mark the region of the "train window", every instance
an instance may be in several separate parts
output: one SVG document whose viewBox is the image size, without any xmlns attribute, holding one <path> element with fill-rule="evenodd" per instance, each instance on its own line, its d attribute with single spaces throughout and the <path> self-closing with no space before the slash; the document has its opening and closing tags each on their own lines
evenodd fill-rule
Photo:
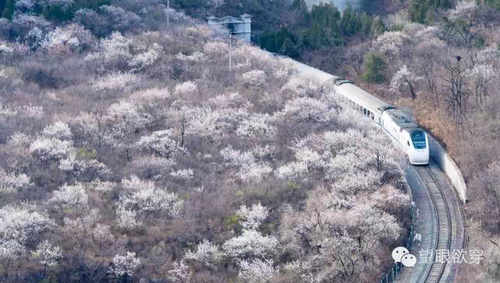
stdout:
<svg viewBox="0 0 500 283">
<path fill-rule="evenodd" d="M 425 132 L 421 130 L 416 130 L 411 133 L 411 135 L 412 141 L 415 148 L 418 149 L 425 149 L 426 147 L 426 143 Z"/>
</svg>

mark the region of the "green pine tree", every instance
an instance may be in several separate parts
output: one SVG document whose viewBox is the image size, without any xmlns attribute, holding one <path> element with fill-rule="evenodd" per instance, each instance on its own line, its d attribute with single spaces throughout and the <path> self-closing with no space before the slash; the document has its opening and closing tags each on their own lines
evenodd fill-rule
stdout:
<svg viewBox="0 0 500 283">
<path fill-rule="evenodd" d="M 500 9 L 500 0 L 485 0 L 485 4 L 486 4 L 496 9 Z"/>
<path fill-rule="evenodd" d="M 371 28 L 372 35 L 375 36 L 376 36 L 380 35 L 386 31 L 386 27 L 383 21 L 378 16 L 377 18 L 373 20 Z"/>
<path fill-rule="evenodd" d="M 381 54 L 373 53 L 369 53 L 366 58 L 364 66 L 365 68 L 365 72 L 362 76 L 363 80 L 370 83 L 382 83 L 386 81 L 385 72 L 387 68 L 387 64 Z"/>
<path fill-rule="evenodd" d="M 293 21 L 293 25 L 297 28 L 305 27 L 309 26 L 310 22 L 310 16 L 308 8 L 306 3 L 305 0 L 294 0 L 291 7 L 290 6 L 292 12 L 294 12 L 293 17 L 294 17 Z"/>
<path fill-rule="evenodd" d="M 12 19 L 12 16 L 14 12 L 14 0 L 6 0 L 2 14 L 2 16 L 3 18 Z"/>
<path fill-rule="evenodd" d="M 306 44 L 313 49 L 319 49 L 327 47 L 336 46 L 343 44 L 340 34 L 339 20 L 341 19 L 340 13 L 336 7 L 330 4 L 322 4 L 313 6 L 311 13 L 311 26 L 306 33 Z"/>
<path fill-rule="evenodd" d="M 6 1 L 7 0 L 0 0 L 0 15 L 2 15 L 5 7 Z"/>
<path fill-rule="evenodd" d="M 371 19 L 371 17 L 365 14 L 361 15 L 353 11 L 351 6 L 349 5 L 344 11 L 342 18 L 340 22 L 340 26 L 343 34 L 347 36 L 352 36 L 357 34 L 362 31 L 363 25 L 363 16 L 365 19 Z"/>
<path fill-rule="evenodd" d="M 415 22 L 426 23 L 432 21 L 434 18 L 435 11 L 438 9 L 450 9 L 453 5 L 453 0 L 411 0 L 409 10 L 410 19 Z"/>
</svg>

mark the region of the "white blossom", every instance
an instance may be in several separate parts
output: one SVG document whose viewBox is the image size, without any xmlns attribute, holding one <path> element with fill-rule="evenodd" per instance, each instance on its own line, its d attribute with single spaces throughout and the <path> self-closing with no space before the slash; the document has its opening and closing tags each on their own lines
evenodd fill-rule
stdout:
<svg viewBox="0 0 500 283">
<path fill-rule="evenodd" d="M 372 191 L 379 187 L 382 177 L 382 173 L 374 170 L 369 170 L 362 172 L 357 172 L 353 174 L 348 177 L 343 177 L 335 182 L 334 187 L 340 191 L 344 192 L 346 194 L 354 194 L 360 191 L 366 191 L 364 190 Z"/>
<path fill-rule="evenodd" d="M 275 126 L 269 124 L 271 117 L 267 114 L 254 114 L 247 119 L 242 121 L 238 127 L 236 131 L 237 135 L 239 136 L 255 138 L 262 137 L 268 138 L 272 138 L 276 135 L 277 129 Z"/>
<path fill-rule="evenodd" d="M 414 88 L 417 81 L 421 80 L 422 78 L 417 76 L 409 70 L 407 66 L 403 65 L 394 75 L 391 81 L 390 86 L 390 90 L 394 92 L 398 92 L 400 91 L 402 87 L 410 87 Z M 415 90 L 412 91 L 415 92 Z"/>
<path fill-rule="evenodd" d="M 30 184 L 30 177 L 25 174 L 15 174 L 6 172 L 0 168 L 0 193 L 5 192 L 12 192 L 22 187 Z"/>
<path fill-rule="evenodd" d="M 322 155 L 316 151 L 311 149 L 307 147 L 302 148 L 294 149 L 295 157 L 296 158 L 298 162 L 300 162 L 304 163 L 308 165 L 308 167 L 324 167 L 326 162 L 323 160 L 329 157 L 329 153 L 327 156 Z"/>
<path fill-rule="evenodd" d="M 273 170 L 271 166 L 266 163 L 262 162 L 257 162 L 259 163 L 253 163 L 247 164 L 241 167 L 237 174 L 237 175 L 242 181 L 247 182 L 259 182 L 266 176 L 270 174 Z"/>
<path fill-rule="evenodd" d="M 248 86 L 255 87 L 259 87 L 265 84 L 266 80 L 266 74 L 264 71 L 260 70 L 252 70 L 241 75 L 241 80 L 243 84 Z"/>
<path fill-rule="evenodd" d="M 176 85 L 174 89 L 174 93 L 178 95 L 182 95 L 189 94 L 197 92 L 198 88 L 196 84 L 190 81 L 188 81 Z"/>
<path fill-rule="evenodd" d="M 496 59 L 500 58 L 500 52 L 498 49 L 494 48 L 485 48 L 477 53 L 477 61 L 482 64 L 491 64 L 493 60 L 498 60 Z"/>
<path fill-rule="evenodd" d="M 110 271 L 117 277 L 121 277 L 125 275 L 131 276 L 137 271 L 141 264 L 141 260 L 136 257 L 136 252 L 128 252 L 124 255 L 118 254 L 114 256 L 112 261 L 113 265 L 110 267 Z"/>
<path fill-rule="evenodd" d="M 189 180 L 193 179 L 194 175 L 192 174 L 194 174 L 192 169 L 183 169 L 175 171 L 174 171 L 170 173 L 171 176 L 177 179 L 185 180 Z"/>
<path fill-rule="evenodd" d="M 492 65 L 482 64 L 476 64 L 472 69 L 468 70 L 467 75 L 471 78 L 479 80 L 485 82 L 489 80 L 495 76 L 495 72 L 493 67 Z"/>
<path fill-rule="evenodd" d="M 10 47 L 6 41 L 0 40 L 0 54 L 8 54 L 13 53 L 14 49 L 15 48 Z"/>
<path fill-rule="evenodd" d="M 116 90 L 123 89 L 138 82 L 139 78 L 136 75 L 128 73 L 113 73 L 98 80 L 93 83 L 93 88 L 97 90 Z"/>
<path fill-rule="evenodd" d="M 328 122 L 334 119 L 337 115 L 330 108 L 328 104 L 324 102 L 313 98 L 305 97 L 303 98 L 299 98 L 288 101 L 285 106 L 281 113 L 277 114 L 283 116 L 287 118 L 293 119 L 300 122 L 304 121 L 324 123 Z"/>
<path fill-rule="evenodd" d="M 241 114 L 239 111 L 234 111 L 214 110 L 208 107 L 203 107 L 187 108 L 188 107 L 182 109 L 182 116 L 186 118 L 186 123 L 185 134 L 194 135 L 201 137 L 208 137 L 214 140 L 218 140 L 220 138 L 234 125 Z"/>
<path fill-rule="evenodd" d="M 233 149 L 231 146 L 227 146 L 227 147 L 221 150 L 220 153 L 226 164 L 232 166 L 247 166 L 253 163 L 255 163 L 255 158 L 251 152 L 242 152 L 238 150 Z"/>
<path fill-rule="evenodd" d="M 100 180 L 94 180 L 91 184 L 90 182 L 91 187 L 93 187 L 96 191 L 104 193 L 104 192 L 108 192 L 112 191 L 116 184 L 112 182 L 104 182 Z"/>
<path fill-rule="evenodd" d="M 70 217 L 65 217 L 63 220 L 64 225 L 62 229 L 65 233 L 67 237 L 68 237 L 74 241 L 80 241 L 83 239 L 91 236 L 93 228 L 100 219 L 102 213 L 96 208 L 92 208 L 79 216 L 68 218 Z"/>
<path fill-rule="evenodd" d="M 167 277 L 173 282 L 180 282 L 184 283 L 185 282 L 189 282 L 192 275 L 192 273 L 189 269 L 187 265 L 185 265 L 183 260 L 179 261 L 181 262 L 174 262 L 172 270 L 168 271 L 169 276 Z"/>
<path fill-rule="evenodd" d="M 171 158 L 177 154 L 182 153 L 186 151 L 173 137 L 173 130 L 162 130 L 160 131 L 156 131 L 148 136 L 144 136 L 136 143 L 136 147 L 140 149 L 145 149 L 160 156 L 167 158 Z"/>
<path fill-rule="evenodd" d="M 87 55 L 86 60 L 90 61 L 94 60 L 99 59 L 103 60 L 103 62 L 108 64 L 122 61 L 126 61 L 131 60 L 133 56 L 130 51 L 131 51 L 132 39 L 125 37 L 119 32 L 113 32 L 109 38 L 101 40 L 100 47 L 100 52 Z"/>
<path fill-rule="evenodd" d="M 96 241 L 100 243 L 109 243 L 113 241 L 115 239 L 110 229 L 110 225 L 100 224 L 96 224 L 92 233 L 93 236 Z"/>
<path fill-rule="evenodd" d="M 30 205 L 21 205 L 17 206 L 10 205 L 0 208 L 0 227 L 0 243 L 6 241 L 13 240 L 17 240 L 19 243 L 24 244 L 39 237 L 42 233 L 50 230 L 55 227 L 55 223 L 47 216 L 40 211 L 38 211 L 36 206 Z"/>
<path fill-rule="evenodd" d="M 141 180 L 135 176 L 131 176 L 131 179 L 122 181 L 123 187 L 130 191 L 124 194 L 120 197 L 121 206 L 125 209 L 129 210 L 134 210 L 140 212 L 148 212 L 165 211 L 170 217 L 176 217 L 180 212 L 183 202 L 175 193 L 170 193 L 163 189 L 159 189 L 155 187 L 153 182 Z"/>
<path fill-rule="evenodd" d="M 140 70 L 148 67 L 153 65 L 158 59 L 163 49 L 161 46 L 156 43 L 154 43 L 151 49 L 148 50 L 142 53 L 135 55 L 129 63 L 129 66 L 133 68 L 134 71 Z"/>
<path fill-rule="evenodd" d="M 72 137 L 72 133 L 70 128 L 68 124 L 60 121 L 45 127 L 43 131 L 42 130 L 42 135 L 47 138 L 52 138 L 62 140 L 71 140 Z"/>
<path fill-rule="evenodd" d="M 77 24 L 71 24 L 64 27 L 58 27 L 53 31 L 49 32 L 46 36 L 44 40 L 41 44 L 41 47 L 50 52 L 55 54 L 69 52 L 69 51 L 73 52 L 79 49 L 90 47 L 92 42 L 93 38 L 90 31 L 86 30 L 81 26 Z"/>
<path fill-rule="evenodd" d="M 43 43 L 44 37 L 44 32 L 39 28 L 35 26 L 28 33 L 24 38 L 24 40 L 27 44 L 29 48 L 29 50 L 35 50 L 39 48 Z"/>
<path fill-rule="evenodd" d="M 452 19 L 456 19 L 457 18 L 459 19 L 472 18 L 479 8 L 479 7 L 476 1 L 472 0 L 460 0 L 462 1 L 457 1 L 455 8 L 450 10 L 450 15 Z"/>
<path fill-rule="evenodd" d="M 68 156 L 60 161 L 58 168 L 63 171 L 70 171 L 73 175 L 77 176 L 83 173 L 87 170 L 92 170 L 100 176 L 105 176 L 111 173 L 105 164 L 100 162 L 95 159 L 91 158 L 85 158 L 85 154 L 78 155 L 84 151 L 75 152 L 77 151 L 71 151 Z"/>
<path fill-rule="evenodd" d="M 228 240 L 224 243 L 222 247 L 225 253 L 229 256 L 235 258 L 243 259 L 256 257 L 261 258 L 267 258 L 273 255 L 277 252 L 277 248 L 279 243 L 277 239 L 273 236 L 264 236 L 259 232 L 255 230 L 243 230 L 242 235 L 232 238 Z"/>
<path fill-rule="evenodd" d="M 273 158 L 272 156 L 275 149 L 275 147 L 268 144 L 267 143 L 264 147 L 260 146 L 254 147 L 251 151 L 254 156 L 260 158 L 264 158 L 266 157 Z"/>
<path fill-rule="evenodd" d="M 279 270 L 272 265 L 274 264 L 273 260 L 264 260 L 256 259 L 251 261 L 244 260 L 240 262 L 240 266 L 239 277 L 243 278 L 246 282 L 255 283 L 259 283 L 272 282 L 275 277 L 279 274 Z"/>
<path fill-rule="evenodd" d="M 139 173 L 144 174 L 149 174 L 153 176 L 159 176 L 163 174 L 163 172 L 170 171 L 171 169 L 176 163 L 173 159 L 164 158 L 153 155 L 146 155 L 135 159 L 132 163 L 132 167 Z"/>
<path fill-rule="evenodd" d="M 29 150 L 30 144 L 32 143 L 33 139 L 32 137 L 26 134 L 18 132 L 14 132 L 9 138 L 7 142 L 7 145 L 10 150 L 15 154 L 19 156 L 26 157 L 30 156 L 31 152 Z"/>
<path fill-rule="evenodd" d="M 195 52 L 194 52 L 190 55 L 186 55 L 182 53 L 180 53 L 176 55 L 176 59 L 181 60 L 179 61 L 184 61 L 197 63 L 206 61 L 207 58 L 206 57 L 202 52 L 197 51 Z"/>
<path fill-rule="evenodd" d="M 64 208 L 73 207 L 71 208 L 80 207 L 86 207 L 88 204 L 88 196 L 84 187 L 82 183 L 77 183 L 73 185 L 69 185 L 65 184 L 57 190 L 53 192 L 53 197 L 49 201 L 57 204 Z"/>
<path fill-rule="evenodd" d="M 0 259 L 5 260 L 14 260 L 19 258 L 24 255 L 26 251 L 26 247 L 20 243 L 17 239 L 10 239 L 8 240 L 0 240 Z"/>
<path fill-rule="evenodd" d="M 203 49 L 205 53 L 215 57 L 217 57 L 228 54 L 229 48 L 228 44 L 223 42 L 217 41 L 210 41 L 206 43 L 205 42 Z"/>
<path fill-rule="evenodd" d="M 109 107 L 107 115 L 105 117 L 108 122 L 112 125 L 111 131 L 108 135 L 107 138 L 118 143 L 119 144 L 123 143 L 123 139 L 129 134 L 136 131 L 144 128 L 151 122 L 153 118 L 149 114 L 142 112 L 139 105 L 135 103 L 129 102 L 123 100 L 113 104 Z"/>
<path fill-rule="evenodd" d="M 44 111 L 42 106 L 25 105 L 17 108 L 17 112 L 18 111 L 25 116 L 29 118 L 38 119 L 40 119 L 44 117 Z"/>
<path fill-rule="evenodd" d="M 9 145 L 16 146 L 29 146 L 29 145 L 32 141 L 32 137 L 26 134 L 20 132 L 16 132 L 10 136 L 8 142 Z"/>
<path fill-rule="evenodd" d="M 210 267 L 213 267 L 219 263 L 222 258 L 222 254 L 219 250 L 218 246 L 214 245 L 210 241 L 204 240 L 203 242 L 199 243 L 197 247 L 196 252 L 188 251 L 185 256 L 184 259 L 197 261 L 201 262 Z"/>
<path fill-rule="evenodd" d="M 133 210 L 127 209 L 120 205 L 119 205 L 116 210 L 117 218 L 117 222 L 118 226 L 125 229 L 132 230 L 142 226 L 143 224 L 139 221 L 137 219 L 137 212 Z"/>
<path fill-rule="evenodd" d="M 306 97 L 309 94 L 318 93 L 320 89 L 320 85 L 319 85 L 313 80 L 309 78 L 302 76 L 292 76 L 290 80 L 286 84 L 282 86 L 282 93 L 291 93 L 293 96 L 288 95 L 288 98 Z"/>
<path fill-rule="evenodd" d="M 130 99 L 135 101 L 139 101 L 149 104 L 147 105 L 155 106 L 159 101 L 164 100 L 171 97 L 170 94 L 169 90 L 166 88 L 160 88 L 154 87 L 156 88 L 152 88 L 136 92 L 130 96 Z"/>
<path fill-rule="evenodd" d="M 40 159 L 45 160 L 55 159 L 59 160 L 68 157 L 71 153 L 75 151 L 73 144 L 73 142 L 68 140 L 64 141 L 54 138 L 50 138 L 40 137 L 31 143 L 29 148 L 30 152 L 38 156 Z"/>
<path fill-rule="evenodd" d="M 226 108 L 237 108 L 240 106 L 244 106 L 249 105 L 247 100 L 243 98 L 240 94 L 236 92 L 231 92 L 233 93 L 224 94 L 209 98 L 207 102 L 208 102 L 209 105 L 219 109 Z"/>
<path fill-rule="evenodd" d="M 242 218 L 241 226 L 242 225 L 244 229 L 257 229 L 269 215 L 269 212 L 267 208 L 258 203 L 259 204 L 255 204 L 250 208 L 245 205 L 240 207 L 236 214 Z"/>
<path fill-rule="evenodd" d="M 428 26 L 420 30 L 415 34 L 415 38 L 413 40 L 417 43 L 425 41 L 433 41 L 440 42 L 439 46 L 444 46 L 445 44 L 439 37 L 440 30 L 438 27 L 432 26 Z"/>
<path fill-rule="evenodd" d="M 374 46 L 380 53 L 385 54 L 391 56 L 395 56 L 399 55 L 401 51 L 407 43 L 411 41 L 411 39 L 408 35 L 403 32 L 397 31 L 388 31 L 383 34 L 376 39 Z"/>
<path fill-rule="evenodd" d="M 275 172 L 276 176 L 280 179 L 290 179 L 294 180 L 302 177 L 308 173 L 309 172 L 308 168 L 307 163 L 303 162 L 290 162 L 278 168 Z"/>
<path fill-rule="evenodd" d="M 43 266 L 53 267 L 57 265 L 59 260 L 63 257 L 63 253 L 61 248 L 57 246 L 54 247 L 46 240 L 38 244 L 37 249 L 31 253 L 30 259 L 34 260 L 38 260 Z"/>
</svg>

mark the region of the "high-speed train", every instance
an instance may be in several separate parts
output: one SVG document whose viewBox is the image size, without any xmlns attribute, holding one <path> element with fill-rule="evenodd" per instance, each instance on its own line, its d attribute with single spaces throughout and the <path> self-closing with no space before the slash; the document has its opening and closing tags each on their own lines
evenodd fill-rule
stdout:
<svg viewBox="0 0 500 283">
<path fill-rule="evenodd" d="M 416 165 L 427 165 L 429 162 L 429 141 L 426 132 L 422 129 L 400 110 L 393 106 L 388 104 L 356 86 L 352 82 L 341 77 L 331 75 L 291 59 L 285 58 L 289 61 L 296 67 L 298 72 L 306 76 L 309 76 L 324 82 L 332 82 L 334 85 L 334 90 L 341 103 L 362 114 L 370 118 L 384 129 L 399 143 L 406 153 L 411 164 Z"/>
</svg>

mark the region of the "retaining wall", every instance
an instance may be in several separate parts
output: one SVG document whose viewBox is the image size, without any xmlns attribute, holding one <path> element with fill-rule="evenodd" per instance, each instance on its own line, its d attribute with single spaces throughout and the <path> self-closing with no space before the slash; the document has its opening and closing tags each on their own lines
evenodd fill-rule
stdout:
<svg viewBox="0 0 500 283">
<path fill-rule="evenodd" d="M 455 189 L 459 197 L 464 204 L 467 200 L 467 190 L 464 178 L 457 164 L 452 158 L 444 149 L 435 138 L 428 134 L 430 151 L 430 155 L 433 160 L 438 164 L 443 171 L 447 175 Z"/>
</svg>

